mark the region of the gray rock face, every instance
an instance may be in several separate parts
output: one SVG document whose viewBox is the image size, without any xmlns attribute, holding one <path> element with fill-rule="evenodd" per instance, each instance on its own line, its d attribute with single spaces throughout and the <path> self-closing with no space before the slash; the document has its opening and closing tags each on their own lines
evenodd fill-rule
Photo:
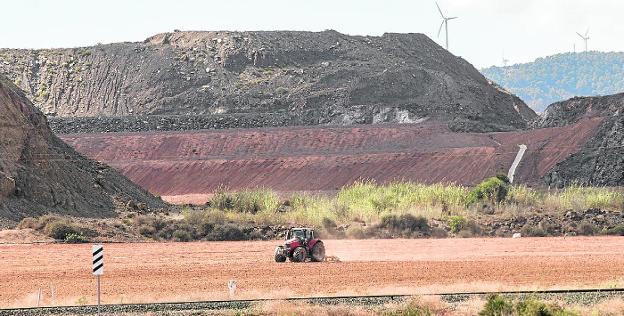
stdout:
<svg viewBox="0 0 624 316">
<path fill-rule="evenodd" d="M 448 121 L 455 130 L 493 131 L 524 128 L 535 115 L 521 100 L 489 82 L 469 63 L 449 53 L 422 34 L 385 34 L 380 37 L 347 36 L 334 31 L 315 32 L 176 32 L 156 35 L 141 43 L 121 43 L 72 49 L 36 50 L 0 50 L 0 72 L 4 73 L 22 89 L 46 115 L 62 118 L 89 117 L 125 117 L 137 115 L 186 116 L 235 115 L 288 115 L 305 125 L 378 123 L 383 122 L 412 122 L 428 119 Z"/>
<path fill-rule="evenodd" d="M 15 180 L 12 178 L 5 175 L 1 172 L 0 173 L 0 199 L 8 197 L 14 194 L 15 190 Z"/>
<path fill-rule="evenodd" d="M 563 126 L 574 123 L 584 118 L 601 117 L 619 117 L 624 110 L 624 93 L 606 96 L 590 97 L 577 97 L 564 101 L 551 104 L 544 112 L 543 114 L 535 118 L 529 125 L 538 128 Z"/>
<path fill-rule="evenodd" d="M 164 207 L 163 202 L 132 183 L 120 174 L 107 166 L 90 160 L 77 153 L 53 134 L 48 126 L 44 115 L 34 107 L 18 89 L 0 75 L 0 225 L 4 220 L 15 221 L 27 216 L 38 216 L 49 212 L 84 217 L 95 217 L 114 216 L 119 204 L 129 200 L 145 203 L 152 208 Z"/>
<path fill-rule="evenodd" d="M 567 101 L 555 103 L 548 107 L 544 114 L 531 124 L 536 127 L 548 127 L 561 126 L 579 121 L 583 119 L 595 117 L 603 117 L 603 123 L 594 137 L 586 144 L 582 150 L 558 164 L 546 175 L 545 180 L 548 185 L 560 187 L 572 184 L 606 186 L 619 186 L 624 185 L 624 117 L 622 113 L 624 109 L 624 93 L 601 97 L 574 98 Z"/>
</svg>

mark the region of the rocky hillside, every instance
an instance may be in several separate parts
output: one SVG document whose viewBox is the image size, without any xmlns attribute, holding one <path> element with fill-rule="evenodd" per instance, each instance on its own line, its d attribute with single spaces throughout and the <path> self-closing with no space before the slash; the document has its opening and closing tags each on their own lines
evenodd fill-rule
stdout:
<svg viewBox="0 0 624 316">
<path fill-rule="evenodd" d="M 197 128 L 298 125 L 378 123 L 385 122 L 418 122 L 426 120 L 444 120 L 455 130 L 491 131 L 523 128 L 536 115 L 521 100 L 489 82 L 472 66 L 464 60 L 449 53 L 423 34 L 385 34 L 380 37 L 349 36 L 333 31 L 319 32 L 176 32 L 156 35 L 140 43 L 123 43 L 71 49 L 35 50 L 0 50 L 0 72 L 4 73 L 22 89 L 46 115 L 57 117 L 55 126 L 63 127 L 65 118 L 74 126 L 85 126 L 93 130 L 168 130 Z M 136 120 L 137 116 L 158 118 Z M 95 121 L 76 119 L 98 117 Z M 161 119 L 170 123 L 160 124 Z"/>
<path fill-rule="evenodd" d="M 588 96 L 607 95 L 624 92 L 624 52 L 584 52 L 582 53 L 565 53 L 538 59 L 530 63 L 520 64 L 504 67 L 491 67 L 481 70 L 484 75 L 520 97 L 535 111 L 542 112 L 549 104 L 568 99 L 575 96 Z"/>
<path fill-rule="evenodd" d="M 132 183 L 108 166 L 92 161 L 80 155 L 54 135 L 47 125 L 45 116 L 30 103 L 22 92 L 5 78 L 0 77 L 0 226 L 9 221 L 14 221 L 24 217 L 44 214 L 50 212 L 87 217 L 101 217 L 114 215 L 117 207 L 132 200 L 135 204 L 144 202 L 146 207 L 163 207 L 162 201 L 152 196 Z"/>
<path fill-rule="evenodd" d="M 586 143 L 582 150 L 556 165 L 545 178 L 548 185 L 561 186 L 576 183 L 584 185 L 617 186 L 624 186 L 624 114 L 624 93 L 609 96 L 576 98 L 550 105 L 543 114 L 534 123 L 534 127 L 548 127 L 561 126 L 577 122 L 584 119 L 595 117 L 603 117 L 603 122 L 595 136 Z"/>
</svg>

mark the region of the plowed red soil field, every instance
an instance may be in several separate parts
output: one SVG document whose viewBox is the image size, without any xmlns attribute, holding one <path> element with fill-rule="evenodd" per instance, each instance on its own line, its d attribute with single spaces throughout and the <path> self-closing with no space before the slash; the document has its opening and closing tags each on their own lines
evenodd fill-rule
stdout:
<svg viewBox="0 0 624 316">
<path fill-rule="evenodd" d="M 105 273 L 102 279 L 103 303 L 207 300 L 228 298 L 227 280 L 237 281 L 236 298 L 286 297 L 316 295 L 375 294 L 409 294 L 485 290 L 541 289 L 624 286 L 624 237 L 576 237 L 571 238 L 467 239 L 411 240 L 325 240 L 329 255 L 337 256 L 341 262 L 311 263 L 273 263 L 273 248 L 278 242 L 220 242 L 174 243 L 105 244 Z M 31 244 L 27 245 L 0 245 L 0 307 L 36 305 L 39 289 L 41 289 L 41 305 L 74 304 L 80 301 L 94 303 L 95 279 L 90 273 L 91 266 L 90 245 Z"/>
<path fill-rule="evenodd" d="M 541 177 L 556 164 L 578 150 L 595 132 L 602 119 L 596 118 L 585 120 L 570 126 L 518 132 L 494 133 L 453 133 L 444 126 L 437 124 L 373 125 L 354 127 L 304 127 L 181 132 L 84 134 L 61 136 L 65 141 L 87 156 L 106 163 L 118 169 L 133 181 L 157 195 L 170 196 L 175 202 L 196 201 L 221 186 L 235 190 L 247 188 L 265 187 L 280 191 L 333 191 L 360 179 L 372 179 L 382 183 L 399 180 L 407 180 L 425 183 L 448 182 L 471 185 L 499 172 L 507 173 L 518 151 L 518 145 L 525 144 L 528 148 L 517 170 L 516 183 L 541 183 Z"/>
</svg>

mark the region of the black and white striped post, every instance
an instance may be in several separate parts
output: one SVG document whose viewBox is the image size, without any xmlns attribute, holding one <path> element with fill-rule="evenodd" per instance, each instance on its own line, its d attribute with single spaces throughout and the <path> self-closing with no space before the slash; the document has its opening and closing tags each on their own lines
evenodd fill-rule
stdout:
<svg viewBox="0 0 624 316">
<path fill-rule="evenodd" d="M 103 273 L 104 260 L 103 259 L 103 245 L 94 245 L 92 248 L 93 261 L 92 272 L 96 276 L 97 284 L 97 304 L 99 308 L 101 302 L 100 297 L 100 277 Z"/>
</svg>

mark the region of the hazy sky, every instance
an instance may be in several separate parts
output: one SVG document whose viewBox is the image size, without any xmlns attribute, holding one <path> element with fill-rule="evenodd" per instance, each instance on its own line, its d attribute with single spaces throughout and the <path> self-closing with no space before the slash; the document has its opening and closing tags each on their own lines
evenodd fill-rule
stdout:
<svg viewBox="0 0 624 316">
<path fill-rule="evenodd" d="M 71 47 L 123 41 L 141 41 L 151 35 L 176 29 L 187 30 L 301 30 L 320 31 L 331 28 L 343 33 L 362 35 L 380 35 L 386 32 L 411 32 L 424 33 L 443 45 L 444 33 L 438 38 L 437 33 L 441 20 L 433 0 L 223 0 L 216 1 L 184 0 L 167 1 L 161 0 L 11 0 L 0 3 L 0 47 L 25 48 Z M 510 63 L 530 61 L 536 58 L 572 50 L 575 43 L 577 51 L 584 49 L 582 41 L 575 33 L 590 29 L 589 50 L 624 51 L 624 21 L 622 17 L 624 1 L 620 0 L 439 0 L 440 5 L 447 15 L 460 17 L 450 22 L 450 51 L 479 67 L 501 63 L 503 53 Z"/>
</svg>

